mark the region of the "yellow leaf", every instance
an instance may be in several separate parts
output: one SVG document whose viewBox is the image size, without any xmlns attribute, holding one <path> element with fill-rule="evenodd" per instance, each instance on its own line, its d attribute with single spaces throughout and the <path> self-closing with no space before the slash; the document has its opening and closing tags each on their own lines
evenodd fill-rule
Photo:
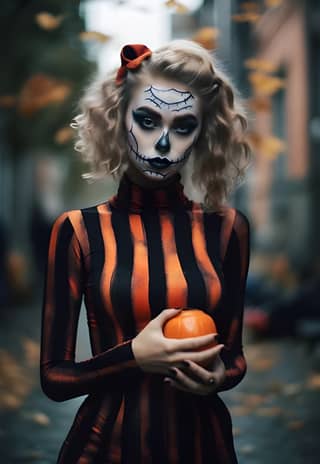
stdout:
<svg viewBox="0 0 320 464">
<path fill-rule="evenodd" d="M 54 139 L 57 144 L 64 144 L 68 142 L 73 139 L 74 135 L 74 132 L 72 128 L 70 127 L 63 127 L 56 132 L 54 136 Z"/>
<path fill-rule="evenodd" d="M 273 136 L 268 136 L 270 137 L 263 138 L 262 141 L 260 149 L 262 153 L 273 159 L 278 155 L 286 150 L 286 146 L 285 142 Z"/>
<path fill-rule="evenodd" d="M 272 407 L 263 407 L 259 408 L 256 410 L 256 414 L 260 416 L 271 417 L 282 415 L 283 411 L 280 407 L 274 406 Z"/>
<path fill-rule="evenodd" d="M 182 3 L 176 0 L 168 0 L 165 2 L 165 6 L 166 6 L 169 8 L 174 8 L 176 13 L 180 14 L 184 14 L 189 12 L 189 9 Z"/>
<path fill-rule="evenodd" d="M 250 365 L 252 370 L 257 372 L 261 372 L 266 371 L 272 368 L 274 364 L 274 360 L 269 358 L 261 358 L 263 357 L 256 359 L 255 361 L 251 361 L 251 363 Z"/>
<path fill-rule="evenodd" d="M 254 394 L 247 394 L 243 399 L 244 403 L 246 406 L 254 408 L 262 404 L 266 401 L 266 395 Z"/>
<path fill-rule="evenodd" d="M 47 426 L 50 424 L 50 420 L 48 416 L 45 414 L 40 412 L 36 412 L 31 415 L 31 418 L 34 422 L 39 424 L 40 425 Z"/>
<path fill-rule="evenodd" d="M 196 33 L 192 36 L 192 40 L 198 43 L 204 47 L 205 48 L 211 50 L 217 48 L 217 44 L 216 42 L 217 38 L 219 35 L 219 31 L 217 28 L 211 27 L 203 27 L 196 31 Z"/>
<path fill-rule="evenodd" d="M 25 357 L 29 366 L 34 366 L 32 367 L 38 366 L 40 357 L 40 348 L 39 343 L 29 338 L 26 337 L 22 339 L 22 344 L 24 349 L 25 355 Z"/>
<path fill-rule="evenodd" d="M 243 11 L 248 12 L 257 12 L 259 11 L 259 7 L 258 3 L 254 2 L 242 2 L 240 5 L 240 7 Z"/>
<path fill-rule="evenodd" d="M 95 40 L 99 42 L 104 43 L 108 42 L 111 38 L 111 36 L 97 31 L 84 31 L 79 34 L 80 39 L 84 41 Z"/>
<path fill-rule="evenodd" d="M 310 389 L 319 390 L 320 388 L 320 374 L 312 374 L 309 378 L 307 382 L 307 387 Z"/>
<path fill-rule="evenodd" d="M 36 15 L 35 18 L 36 23 L 43 29 L 48 30 L 53 30 L 59 27 L 61 23 L 65 16 L 63 15 L 55 16 L 50 13 L 46 12 L 41 12 Z"/>
<path fill-rule="evenodd" d="M 278 7 L 283 4 L 283 0 L 265 0 L 264 2 L 266 7 L 269 8 L 273 8 Z"/>
<path fill-rule="evenodd" d="M 271 159 L 275 159 L 277 155 L 286 150 L 286 143 L 278 138 L 273 136 L 269 136 L 265 137 L 257 133 L 251 132 L 248 136 L 249 142 L 253 145 L 254 149 L 260 151 L 264 155 Z M 254 370 L 266 370 L 271 367 L 274 361 L 266 359 L 257 359 L 252 366 Z"/>
<path fill-rule="evenodd" d="M 277 77 L 271 76 L 258 71 L 256 72 L 252 72 L 248 74 L 248 79 L 252 86 L 256 94 L 261 95 L 271 96 L 272 95 L 281 88 L 285 88 L 285 81 Z"/>
<path fill-rule="evenodd" d="M 235 14 L 231 16 L 233 21 L 238 22 L 248 22 L 253 23 L 258 21 L 261 15 L 257 13 L 251 12 L 246 12 L 248 13 L 243 13 Z"/>
<path fill-rule="evenodd" d="M 21 91 L 18 104 L 18 111 L 25 116 L 31 116 L 36 112 L 52 103 L 58 103 L 64 101 L 69 95 L 71 91 L 71 87 L 70 84 L 63 82 L 40 73 L 33 76 L 26 82 Z"/>
<path fill-rule="evenodd" d="M 243 416 L 250 415 L 252 411 L 252 408 L 248 406 L 240 405 L 236 405 L 238 406 L 232 406 L 230 407 L 230 411 L 233 417 L 234 416 L 240 417 Z"/>
<path fill-rule="evenodd" d="M 269 72 L 273 72 L 277 70 L 277 65 L 274 63 L 268 60 L 259 59 L 255 58 L 250 58 L 246 60 L 245 60 L 244 64 L 246 68 L 257 70 L 259 71 L 268 73 Z"/>
<path fill-rule="evenodd" d="M 0 377 L 1 381 L 0 388 L 0 410 L 5 408 L 8 409 L 16 409 L 21 406 L 25 398 L 30 392 L 34 383 L 34 377 L 30 375 L 30 368 L 27 369 L 20 365 L 16 359 L 7 351 L 0 349 Z"/>
<path fill-rule="evenodd" d="M 258 97 L 254 98 L 254 97 L 247 100 L 248 105 L 251 110 L 257 112 L 270 112 L 272 108 L 271 99 L 267 97 Z"/>
</svg>

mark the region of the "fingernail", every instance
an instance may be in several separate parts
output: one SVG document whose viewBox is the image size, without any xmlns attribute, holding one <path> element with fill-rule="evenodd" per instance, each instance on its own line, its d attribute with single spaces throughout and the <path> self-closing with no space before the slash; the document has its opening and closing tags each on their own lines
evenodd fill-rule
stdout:
<svg viewBox="0 0 320 464">
<path fill-rule="evenodd" d="M 165 378 L 164 381 L 164 383 L 169 384 L 171 384 L 171 380 L 169 378 Z"/>
<path fill-rule="evenodd" d="M 171 376 L 172 375 L 174 377 L 178 376 L 177 375 L 177 373 L 175 369 L 173 368 L 169 368 L 169 372 Z"/>
<path fill-rule="evenodd" d="M 210 378 L 209 381 L 210 384 L 213 384 L 214 382 L 214 378 Z"/>
</svg>

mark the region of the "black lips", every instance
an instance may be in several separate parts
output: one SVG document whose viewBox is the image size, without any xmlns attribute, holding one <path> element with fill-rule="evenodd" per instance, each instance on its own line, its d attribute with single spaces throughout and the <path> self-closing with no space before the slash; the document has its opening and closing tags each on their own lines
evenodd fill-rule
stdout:
<svg viewBox="0 0 320 464">
<path fill-rule="evenodd" d="M 168 159 L 164 158 L 157 157 L 150 160 L 148 160 L 148 161 L 150 165 L 151 166 L 156 168 L 161 169 L 165 168 L 171 164 L 172 164 Z"/>
</svg>

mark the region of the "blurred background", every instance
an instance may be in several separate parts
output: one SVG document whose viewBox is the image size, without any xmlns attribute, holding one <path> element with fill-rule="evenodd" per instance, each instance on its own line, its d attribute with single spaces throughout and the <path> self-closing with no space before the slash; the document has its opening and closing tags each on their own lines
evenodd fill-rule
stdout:
<svg viewBox="0 0 320 464">
<path fill-rule="evenodd" d="M 40 390 L 38 369 L 42 295 L 49 234 L 53 221 L 62 211 L 93 205 L 110 197 L 118 187 L 109 179 L 88 184 L 80 175 L 87 169 L 73 148 L 73 132 L 69 124 L 77 112 L 77 103 L 85 86 L 95 74 L 101 75 L 119 65 L 119 51 L 125 43 L 146 43 L 152 50 L 173 38 L 186 38 L 198 42 L 214 53 L 245 99 L 249 121 L 249 137 L 254 157 L 245 182 L 232 195 L 229 202 L 248 216 L 252 228 L 251 257 L 247 288 L 244 323 L 245 351 L 248 363 L 248 375 L 236 389 L 222 394 L 231 411 L 239 463 L 318 463 L 320 458 L 319 428 L 320 354 L 320 241 L 318 237 L 320 226 L 318 207 L 320 203 L 320 2 L 316 0 L 263 0 L 246 2 L 238 0 L 3 0 L 1 4 L 0 147 L 0 462 L 10 463 L 23 462 L 53 463 L 82 398 L 61 404 L 50 401 Z M 90 354 L 85 312 L 82 307 L 78 334 L 77 359 L 86 359 Z"/>
</svg>

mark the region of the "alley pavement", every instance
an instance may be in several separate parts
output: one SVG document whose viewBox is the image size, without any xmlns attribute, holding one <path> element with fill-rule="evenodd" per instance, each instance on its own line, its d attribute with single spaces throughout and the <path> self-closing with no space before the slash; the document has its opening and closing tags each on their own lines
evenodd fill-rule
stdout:
<svg viewBox="0 0 320 464">
<path fill-rule="evenodd" d="M 245 333 L 245 352 L 248 364 L 248 372 L 242 383 L 232 390 L 221 394 L 221 396 L 230 409 L 233 420 L 235 441 L 239 464 L 318 464 L 320 460 L 320 441 L 319 437 L 320 423 L 320 363 L 316 345 L 311 348 L 305 341 L 291 338 L 279 340 L 253 340 L 249 333 Z M 41 298 L 31 303 L 12 308 L 1 308 L 0 316 L 0 464 L 22 463 L 55 464 L 60 447 L 72 423 L 74 416 L 84 397 L 61 403 L 52 402 L 42 392 L 39 382 L 39 349 L 41 314 Z M 84 306 L 82 307 L 79 325 L 77 349 L 77 360 L 86 359 L 90 356 L 89 343 Z"/>
</svg>

